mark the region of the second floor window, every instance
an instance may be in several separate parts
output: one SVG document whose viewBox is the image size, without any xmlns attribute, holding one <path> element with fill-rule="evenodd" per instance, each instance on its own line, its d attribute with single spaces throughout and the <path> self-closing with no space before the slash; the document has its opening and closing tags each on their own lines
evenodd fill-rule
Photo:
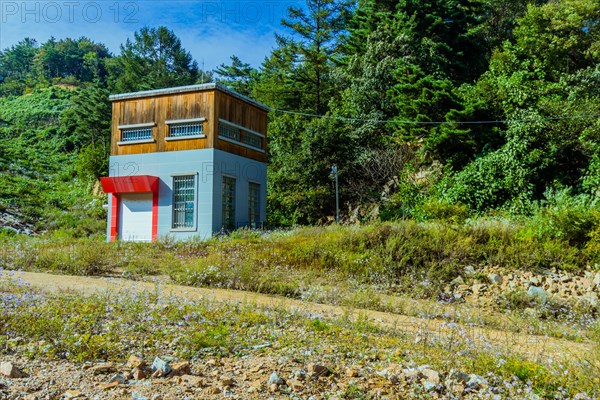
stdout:
<svg viewBox="0 0 600 400">
<path fill-rule="evenodd" d="M 219 135 L 223 137 L 231 139 L 236 141 L 240 141 L 240 129 L 237 128 L 232 126 L 221 123 L 219 125 Z"/>
<path fill-rule="evenodd" d="M 152 139 L 152 127 L 146 128 L 127 128 L 121 129 L 121 140 L 125 142 L 130 141 L 145 140 Z"/>
<path fill-rule="evenodd" d="M 197 123 L 177 124 L 169 126 L 169 136 L 173 137 L 194 136 L 203 135 L 203 125 L 201 121 Z"/>
</svg>

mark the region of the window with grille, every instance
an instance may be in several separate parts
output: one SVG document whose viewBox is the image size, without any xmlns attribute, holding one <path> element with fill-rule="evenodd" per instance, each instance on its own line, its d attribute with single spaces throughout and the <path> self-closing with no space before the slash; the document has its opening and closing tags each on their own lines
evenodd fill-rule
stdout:
<svg viewBox="0 0 600 400">
<path fill-rule="evenodd" d="M 197 123 L 180 124 L 170 125 L 169 128 L 169 136 L 174 137 L 195 136 L 203 134 L 203 125 L 201 121 Z"/>
<path fill-rule="evenodd" d="M 260 222 L 260 185 L 256 183 L 249 182 L 249 186 L 248 211 L 248 220 L 251 227 L 255 228 L 259 226 Z"/>
<path fill-rule="evenodd" d="M 173 229 L 186 228 L 194 228 L 194 214 L 195 192 L 195 177 L 193 174 L 188 176 L 177 176 L 173 177 L 173 208 L 172 227 Z"/>
<path fill-rule="evenodd" d="M 259 136 L 250 132 L 244 131 L 243 133 L 242 142 L 250 146 L 255 147 L 261 149 L 262 147 L 262 138 Z"/>
<path fill-rule="evenodd" d="M 222 225 L 227 229 L 235 229 L 235 209 L 236 181 L 234 178 L 223 176 L 222 181 Z"/>
<path fill-rule="evenodd" d="M 231 141 L 237 142 L 242 145 L 253 148 L 261 150 L 263 149 L 263 138 L 261 135 L 245 129 L 241 127 L 236 126 L 223 120 L 220 120 L 219 127 L 219 137 L 226 140 Z"/>
<path fill-rule="evenodd" d="M 221 123 L 219 125 L 219 135 L 223 137 L 231 139 L 236 141 L 240 141 L 240 129 Z"/>
<path fill-rule="evenodd" d="M 152 139 L 152 127 L 146 128 L 131 128 L 121 129 L 121 140 L 124 142 L 130 141 L 145 140 Z"/>
</svg>

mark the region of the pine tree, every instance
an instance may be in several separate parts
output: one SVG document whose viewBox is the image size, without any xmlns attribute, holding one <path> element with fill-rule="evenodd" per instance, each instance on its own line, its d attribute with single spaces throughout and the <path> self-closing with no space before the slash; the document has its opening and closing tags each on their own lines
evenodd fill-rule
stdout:
<svg viewBox="0 0 600 400">
<path fill-rule="evenodd" d="M 183 48 L 180 40 L 172 31 L 163 26 L 156 28 L 144 27 L 134 34 L 134 41 L 128 40 L 121 47 L 121 54 L 113 59 L 107 66 L 110 73 L 109 85 L 113 92 L 127 92 L 185 85 L 196 83 L 199 73 L 197 62 L 193 60 L 191 54 Z"/>
</svg>

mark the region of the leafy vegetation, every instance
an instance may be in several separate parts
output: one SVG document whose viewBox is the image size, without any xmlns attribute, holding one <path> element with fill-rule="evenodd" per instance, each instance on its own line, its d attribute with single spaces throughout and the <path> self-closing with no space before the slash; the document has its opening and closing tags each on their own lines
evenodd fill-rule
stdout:
<svg viewBox="0 0 600 400">
<path fill-rule="evenodd" d="M 339 168 L 343 220 L 360 221 L 413 217 L 418 220 L 435 219 L 453 209 L 463 218 L 502 214 L 515 219 L 535 214 L 541 205 L 553 202 L 546 195 L 562 191 L 576 203 L 598 209 L 600 83 L 600 39 L 599 6 L 594 0 L 537 1 L 526 4 L 515 1 L 386 1 L 307 0 L 305 5 L 291 7 L 276 38 L 277 46 L 257 68 L 232 55 L 230 65 L 222 64 L 214 71 L 202 71 L 169 28 L 143 28 L 113 56 L 105 47 L 86 38 L 53 40 L 40 44 L 29 37 L 0 53 L 0 95 L 5 95 L 1 131 L 14 140 L 2 143 L 4 164 L 22 156 L 17 149 L 26 127 L 45 130 L 36 137 L 53 139 L 25 142 L 41 159 L 46 157 L 63 166 L 62 183 L 76 178 L 85 183 L 106 173 L 109 116 L 108 93 L 150 89 L 215 80 L 270 106 L 268 207 L 271 226 L 320 223 L 333 215 L 335 203 L 329 173 L 332 164 Z M 4 204 L 25 189 L 13 181 L 0 198 Z M 47 90 L 54 85 L 70 88 L 72 94 L 53 88 L 54 97 L 42 99 L 37 91 Z M 67 200 L 58 207 L 68 211 Z"/>
</svg>

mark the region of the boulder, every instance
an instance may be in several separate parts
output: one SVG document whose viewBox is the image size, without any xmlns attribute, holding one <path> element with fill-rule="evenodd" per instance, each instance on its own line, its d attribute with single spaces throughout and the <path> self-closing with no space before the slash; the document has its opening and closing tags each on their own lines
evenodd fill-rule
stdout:
<svg viewBox="0 0 600 400">
<path fill-rule="evenodd" d="M 539 287 L 531 285 L 529 288 L 527 293 L 529 297 L 542 301 L 546 300 L 548 296 L 545 290 Z"/>
<path fill-rule="evenodd" d="M 181 362 L 175 363 L 171 365 L 171 369 L 170 376 L 178 376 L 191 374 L 191 367 L 189 362 L 185 361 Z"/>
<path fill-rule="evenodd" d="M 132 354 L 129 358 L 127 364 L 128 367 L 133 369 L 134 368 L 142 368 L 145 366 L 145 362 L 141 357 Z"/>
<path fill-rule="evenodd" d="M 499 274 L 491 273 L 492 274 L 488 274 L 488 278 L 491 283 L 499 285 L 503 283 L 503 279 Z"/>
<path fill-rule="evenodd" d="M 24 377 L 24 373 L 18 368 L 13 364 L 10 362 L 3 362 L 1 363 L 0 364 L 0 375 L 2 375 L 9 378 L 20 378 Z"/>
<path fill-rule="evenodd" d="M 435 386 L 439 385 L 441 381 L 440 376 L 438 372 L 432 369 L 427 368 L 420 371 L 423 376 L 424 381 L 432 383 Z"/>
<path fill-rule="evenodd" d="M 307 371 L 310 377 L 328 376 L 331 372 L 326 366 L 312 363 L 307 365 Z"/>
<path fill-rule="evenodd" d="M 280 378 L 276 372 L 272 372 L 272 373 L 269 377 L 267 383 L 270 385 L 274 384 L 279 385 L 283 385 L 285 382 L 281 377 Z"/>
<path fill-rule="evenodd" d="M 153 362 L 151 368 L 154 371 L 153 376 L 157 377 L 161 377 L 166 375 L 170 373 L 172 369 L 171 365 L 166 361 L 158 357 L 156 357 Z"/>
</svg>

